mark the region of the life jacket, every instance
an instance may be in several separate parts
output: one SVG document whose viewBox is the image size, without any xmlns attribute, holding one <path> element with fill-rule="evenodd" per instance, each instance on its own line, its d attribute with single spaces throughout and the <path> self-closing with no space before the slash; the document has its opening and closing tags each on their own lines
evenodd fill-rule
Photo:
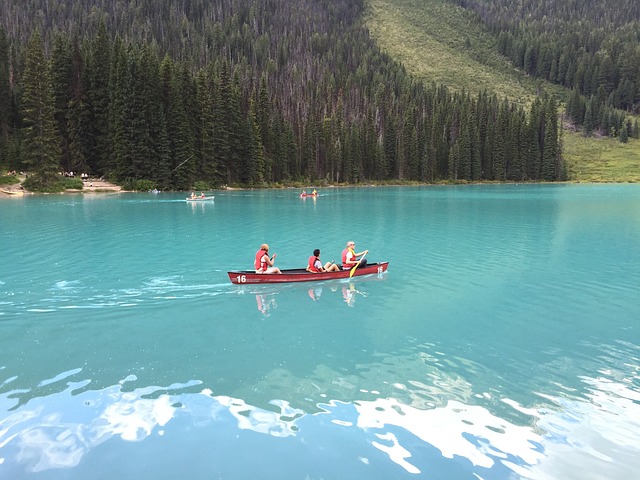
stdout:
<svg viewBox="0 0 640 480">
<path fill-rule="evenodd" d="M 313 272 L 321 272 L 315 267 L 315 263 L 318 258 L 314 255 L 313 255 L 309 257 L 308 262 L 309 270 Z"/>
<path fill-rule="evenodd" d="M 353 259 L 355 259 L 355 251 L 351 249 L 347 248 L 342 251 L 342 265 L 343 269 L 348 269 L 352 267 L 353 267 L 353 265 L 347 264 L 347 255 L 350 250 L 353 255 Z"/>
<path fill-rule="evenodd" d="M 261 249 L 256 253 L 254 265 L 256 270 L 257 271 L 261 271 L 266 270 L 267 265 L 263 266 L 262 258 L 264 255 L 268 255 L 268 253 Z"/>
</svg>

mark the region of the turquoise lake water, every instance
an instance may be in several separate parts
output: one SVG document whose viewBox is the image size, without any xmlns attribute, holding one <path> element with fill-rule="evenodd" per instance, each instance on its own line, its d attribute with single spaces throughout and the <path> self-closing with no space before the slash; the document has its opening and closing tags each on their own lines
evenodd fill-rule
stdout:
<svg viewBox="0 0 640 480">
<path fill-rule="evenodd" d="M 185 203 L 183 194 L 49 195 L 0 200 L 0 479 L 516 479 L 630 479 L 640 471 L 640 185 L 482 185 L 478 186 L 321 189 L 319 198 L 300 199 L 294 190 L 215 191 L 215 202 Z M 390 261 L 388 273 L 339 281 L 264 286 L 231 285 L 226 271 L 250 268 L 260 243 L 268 242 L 280 268 L 303 267 L 314 248 L 321 248 L 323 261 L 337 260 L 348 239 L 372 261 Z"/>
</svg>

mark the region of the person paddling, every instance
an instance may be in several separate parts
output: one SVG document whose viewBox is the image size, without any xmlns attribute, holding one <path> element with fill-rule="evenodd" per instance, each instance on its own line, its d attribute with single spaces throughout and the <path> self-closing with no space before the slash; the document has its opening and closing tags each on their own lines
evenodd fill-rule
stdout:
<svg viewBox="0 0 640 480">
<path fill-rule="evenodd" d="M 257 273 L 274 274 L 280 274 L 282 273 L 278 267 L 273 267 L 276 256 L 275 252 L 270 259 L 268 252 L 269 252 L 269 246 L 266 244 L 262 244 L 258 252 L 256 252 L 254 265 Z"/>
<path fill-rule="evenodd" d="M 358 258 L 368 253 L 368 250 L 358 253 L 355 252 L 355 243 L 352 241 L 348 241 L 346 248 L 342 252 L 342 270 L 349 270 L 355 266 L 359 262 Z M 359 266 L 362 267 L 366 266 L 367 263 L 367 259 L 361 259 Z"/>
<path fill-rule="evenodd" d="M 328 272 L 339 271 L 339 266 L 332 262 L 328 262 L 323 265 L 320 259 L 320 249 L 315 249 L 312 256 L 310 256 L 308 260 L 308 264 L 306 268 L 307 271 L 314 273 Z"/>
</svg>

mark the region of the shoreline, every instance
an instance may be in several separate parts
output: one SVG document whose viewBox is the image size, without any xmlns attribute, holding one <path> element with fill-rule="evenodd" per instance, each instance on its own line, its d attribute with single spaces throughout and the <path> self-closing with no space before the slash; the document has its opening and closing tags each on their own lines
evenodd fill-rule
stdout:
<svg viewBox="0 0 640 480">
<path fill-rule="evenodd" d="M 296 186 L 234 187 L 213 188 L 212 191 L 243 191 L 268 189 L 269 190 L 296 190 L 313 188 L 318 189 L 391 187 L 461 186 L 484 185 L 501 185 L 568 184 L 633 184 L 638 182 L 630 181 L 592 181 L 570 180 L 561 182 L 497 182 L 493 181 L 477 182 L 439 182 L 435 183 L 403 182 L 376 183 L 315 186 L 314 185 Z M 51 195 L 74 194 L 103 194 L 126 193 L 146 193 L 144 192 L 133 192 L 124 190 L 119 186 L 103 180 L 87 181 L 82 190 L 72 189 L 54 193 L 45 193 L 33 192 L 23 189 L 20 183 L 0 187 L 0 198 L 19 198 L 29 195 Z"/>
<path fill-rule="evenodd" d="M 50 195 L 72 193 L 74 194 L 79 193 L 120 193 L 125 191 L 119 186 L 103 180 L 87 180 L 83 182 L 83 190 L 73 189 L 69 189 L 62 192 L 48 193 L 33 192 L 26 190 L 22 187 L 22 182 L 27 178 L 22 175 L 18 175 L 19 183 L 0 186 L 0 198 L 19 198 L 28 195 L 41 195 L 45 194 Z"/>
</svg>

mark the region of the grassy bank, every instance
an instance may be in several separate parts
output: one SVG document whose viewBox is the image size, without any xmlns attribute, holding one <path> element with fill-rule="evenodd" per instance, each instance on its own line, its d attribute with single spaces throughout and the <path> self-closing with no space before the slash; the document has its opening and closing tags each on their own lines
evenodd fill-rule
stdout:
<svg viewBox="0 0 640 480">
<path fill-rule="evenodd" d="M 608 138 L 586 138 L 579 133 L 571 133 L 565 132 L 564 139 L 564 156 L 567 163 L 571 180 L 586 182 L 640 182 L 640 140 L 631 140 L 625 144 L 616 139 Z"/>
</svg>

